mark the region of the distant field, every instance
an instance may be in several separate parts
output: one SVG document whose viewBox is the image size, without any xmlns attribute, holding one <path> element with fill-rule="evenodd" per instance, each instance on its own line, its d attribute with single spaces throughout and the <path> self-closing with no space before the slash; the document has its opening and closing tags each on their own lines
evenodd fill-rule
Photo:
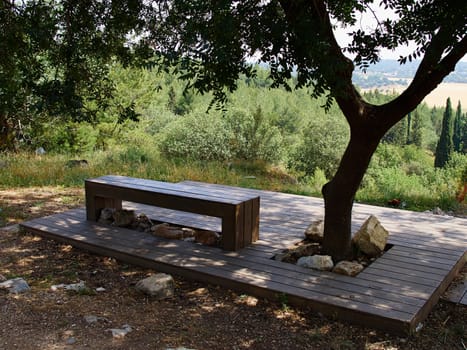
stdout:
<svg viewBox="0 0 467 350">
<path fill-rule="evenodd" d="M 453 108 L 456 108 L 458 101 L 461 101 L 462 108 L 464 112 L 467 111 L 467 83 L 442 83 L 430 94 L 426 97 L 424 101 L 431 107 L 444 107 L 446 103 L 447 98 L 450 96 Z M 404 86 L 398 85 L 392 86 L 386 86 L 377 88 L 381 91 L 398 92 L 402 92 L 405 88 Z M 369 90 L 374 90 L 373 88 Z M 363 89 L 368 90 L 370 89 Z"/>
</svg>

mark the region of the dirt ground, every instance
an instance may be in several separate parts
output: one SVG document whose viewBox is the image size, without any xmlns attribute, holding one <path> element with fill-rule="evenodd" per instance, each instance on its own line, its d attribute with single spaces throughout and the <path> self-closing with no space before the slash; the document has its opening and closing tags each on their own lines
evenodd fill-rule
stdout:
<svg viewBox="0 0 467 350">
<path fill-rule="evenodd" d="M 418 333 L 403 337 L 338 322 L 306 308 L 296 308 L 287 304 L 287 299 L 275 302 L 259 299 L 215 286 L 191 281 L 175 276 L 176 288 L 174 297 L 158 302 L 136 291 L 135 284 L 141 279 L 157 272 L 121 263 L 111 258 L 94 255 L 72 247 L 26 233 L 0 230 L 0 274 L 6 278 L 23 277 L 32 289 L 25 294 L 13 295 L 0 288 L 0 349 L 166 349 L 170 348 L 203 349 L 364 349 L 368 350 L 391 349 L 467 349 L 467 307 L 442 301 L 434 309 Z M 0 190 L 0 226 L 8 226 L 28 219 L 66 210 L 83 204 L 83 190 L 50 187 L 9 190 Z M 84 281 L 88 289 L 78 292 L 51 289 L 52 285 L 74 283 Z M 127 324 L 133 330 L 121 339 L 114 339 L 109 329 L 120 328 Z M 97 322 L 89 323 L 85 316 L 97 316 Z M 105 288 L 103 292 L 96 292 L 96 288 Z"/>
</svg>

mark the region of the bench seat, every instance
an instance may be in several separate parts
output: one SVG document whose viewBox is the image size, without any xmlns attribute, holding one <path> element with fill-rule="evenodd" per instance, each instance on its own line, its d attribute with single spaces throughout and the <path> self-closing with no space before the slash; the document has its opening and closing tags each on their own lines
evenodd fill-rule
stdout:
<svg viewBox="0 0 467 350">
<path fill-rule="evenodd" d="M 217 217 L 222 219 L 222 230 L 221 247 L 226 250 L 236 251 L 259 239 L 259 197 L 247 193 L 241 189 L 231 188 L 221 190 L 211 190 L 205 186 L 198 186 L 192 183 L 188 185 L 135 178 L 123 176 L 108 175 L 85 181 L 86 205 L 87 220 L 97 221 L 102 208 L 111 208 L 122 209 L 122 200 L 170 209 Z"/>
</svg>

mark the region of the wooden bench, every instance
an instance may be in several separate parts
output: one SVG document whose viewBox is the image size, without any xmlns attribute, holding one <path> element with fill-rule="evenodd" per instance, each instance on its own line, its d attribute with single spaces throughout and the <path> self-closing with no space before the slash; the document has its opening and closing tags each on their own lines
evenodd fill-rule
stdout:
<svg viewBox="0 0 467 350">
<path fill-rule="evenodd" d="M 221 247 L 225 250 L 236 251 L 259 239 L 259 197 L 247 193 L 243 190 L 233 188 L 218 190 L 211 190 L 205 186 L 187 185 L 149 180 L 120 176 L 110 175 L 92 179 L 85 180 L 86 208 L 87 220 L 97 221 L 103 207 L 122 209 L 122 200 L 176 210 L 222 218 L 222 230 Z"/>
</svg>

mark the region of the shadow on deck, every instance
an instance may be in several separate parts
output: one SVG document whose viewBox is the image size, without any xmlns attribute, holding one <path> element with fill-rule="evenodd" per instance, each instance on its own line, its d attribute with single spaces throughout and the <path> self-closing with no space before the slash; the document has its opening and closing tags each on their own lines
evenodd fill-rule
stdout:
<svg viewBox="0 0 467 350">
<path fill-rule="evenodd" d="M 275 254 L 301 240 L 305 229 L 311 221 L 322 218 L 324 211 L 322 199 L 273 192 L 241 189 L 261 196 L 260 221 L 260 240 L 246 248 L 235 253 L 182 241 L 171 241 L 127 229 L 101 225 L 86 220 L 85 209 L 78 209 L 22 223 L 25 230 L 103 255 L 111 256 L 126 262 L 181 276 L 222 286 L 260 297 L 276 299 L 286 295 L 290 303 L 312 306 L 315 310 L 341 320 L 403 334 L 414 331 L 419 323 L 424 320 L 467 259 L 467 220 L 356 204 L 353 215 L 353 231 L 357 230 L 370 214 L 376 215 L 383 225 L 390 233 L 389 243 L 394 247 L 356 277 L 348 277 L 326 272 L 319 272 L 272 260 Z M 155 220 L 180 224 L 203 229 L 219 230 L 221 224 L 219 219 L 125 202 L 124 206 L 144 213 Z M 204 184 L 218 188 L 223 186 Z"/>
</svg>

